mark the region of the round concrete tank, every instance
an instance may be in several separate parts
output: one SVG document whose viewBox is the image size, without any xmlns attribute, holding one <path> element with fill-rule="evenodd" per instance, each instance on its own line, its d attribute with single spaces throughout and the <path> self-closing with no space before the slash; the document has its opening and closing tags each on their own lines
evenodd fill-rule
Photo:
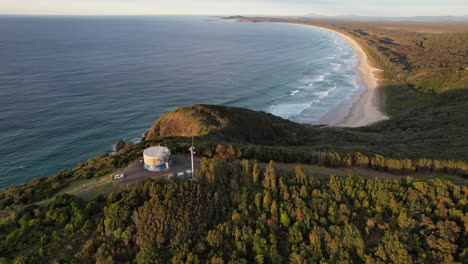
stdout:
<svg viewBox="0 0 468 264">
<path fill-rule="evenodd" d="M 168 169 L 171 164 L 171 154 L 169 149 L 165 147 L 155 146 L 157 147 L 151 147 L 147 149 L 144 150 L 143 155 L 144 165 L 145 169 L 152 171 L 159 171 L 163 170 Z"/>
</svg>

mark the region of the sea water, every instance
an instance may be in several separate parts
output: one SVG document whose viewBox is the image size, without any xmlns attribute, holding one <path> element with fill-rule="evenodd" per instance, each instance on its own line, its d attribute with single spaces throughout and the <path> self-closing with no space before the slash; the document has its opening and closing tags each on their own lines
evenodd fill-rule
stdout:
<svg viewBox="0 0 468 264">
<path fill-rule="evenodd" d="M 0 188 L 25 182 L 37 177 L 51 175 L 62 169 L 72 168 L 79 162 L 109 150 L 118 139 L 134 140 L 147 130 L 160 115 L 179 106 L 201 103 L 244 107 L 267 112 L 302 123 L 315 123 L 334 106 L 349 99 L 360 88 L 359 75 L 354 69 L 357 62 L 356 55 L 346 42 L 336 34 L 310 27 L 273 23 L 242 23 L 210 17 L 56 17 L 2 16 L 0 23 Z"/>
</svg>

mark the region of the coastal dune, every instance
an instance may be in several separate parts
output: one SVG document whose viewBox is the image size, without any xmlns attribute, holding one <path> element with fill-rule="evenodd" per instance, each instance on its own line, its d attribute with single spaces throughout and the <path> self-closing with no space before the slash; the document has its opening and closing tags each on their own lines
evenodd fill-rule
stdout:
<svg viewBox="0 0 468 264">
<path fill-rule="evenodd" d="M 360 74 L 361 80 L 366 88 L 364 91 L 360 90 L 352 97 L 351 101 L 343 103 L 333 108 L 319 120 L 319 124 L 327 124 L 331 126 L 344 127 L 360 127 L 370 125 L 374 123 L 388 119 L 388 118 L 382 111 L 382 105 L 381 101 L 382 92 L 379 83 L 379 74 L 381 70 L 373 67 L 367 55 L 360 45 L 352 38 L 340 32 L 327 28 L 313 25 L 299 24 L 302 25 L 317 28 L 337 34 L 346 40 L 350 46 L 357 54 L 358 64 L 355 68 Z"/>
</svg>

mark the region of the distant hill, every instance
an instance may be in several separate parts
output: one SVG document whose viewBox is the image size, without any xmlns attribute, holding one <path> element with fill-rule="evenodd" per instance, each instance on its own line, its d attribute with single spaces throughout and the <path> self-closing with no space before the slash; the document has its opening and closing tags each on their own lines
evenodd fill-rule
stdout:
<svg viewBox="0 0 468 264">
<path fill-rule="evenodd" d="M 387 22 L 396 21 L 419 22 L 468 22 L 468 15 L 460 16 L 431 16 L 393 17 L 371 16 L 349 15 L 330 16 L 313 13 L 310 13 L 303 16 L 245 16 L 237 15 L 233 16 L 221 17 L 222 19 L 241 20 L 241 21 L 246 20 L 251 21 L 257 19 L 263 20 L 275 18 L 280 19 L 299 19 L 297 20 L 306 19 L 334 20 L 364 21 L 389 21 Z"/>
<path fill-rule="evenodd" d="M 247 17 L 237 15 L 236 16 L 232 16 L 222 17 L 222 19 L 243 19 Z"/>
<path fill-rule="evenodd" d="M 369 16 L 351 15 L 329 16 L 311 13 L 304 16 L 308 18 L 333 19 L 337 19 L 358 20 L 362 20 L 377 21 L 375 20 L 384 21 L 464 21 L 468 22 L 468 15 L 462 16 L 423 16 L 401 17 L 389 17 Z"/>
</svg>

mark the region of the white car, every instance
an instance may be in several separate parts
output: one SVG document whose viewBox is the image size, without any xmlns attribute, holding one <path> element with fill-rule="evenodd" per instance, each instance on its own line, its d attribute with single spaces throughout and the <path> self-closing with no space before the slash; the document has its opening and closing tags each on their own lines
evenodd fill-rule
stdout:
<svg viewBox="0 0 468 264">
<path fill-rule="evenodd" d="M 114 177 L 114 179 L 120 179 L 125 177 L 125 174 L 123 173 L 118 173 L 120 174 L 116 174 Z"/>
</svg>

